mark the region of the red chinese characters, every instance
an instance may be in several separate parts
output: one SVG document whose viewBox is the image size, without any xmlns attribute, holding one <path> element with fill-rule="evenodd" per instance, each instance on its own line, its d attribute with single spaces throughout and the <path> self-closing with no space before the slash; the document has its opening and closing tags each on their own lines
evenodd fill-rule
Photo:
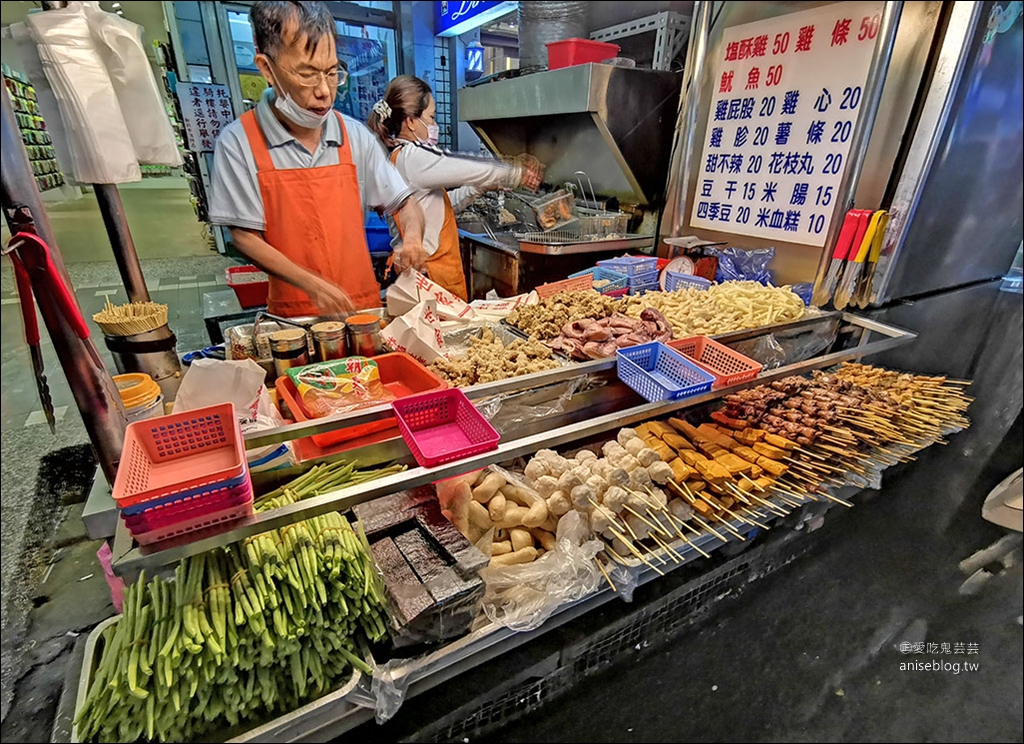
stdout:
<svg viewBox="0 0 1024 744">
<path fill-rule="evenodd" d="M 814 25 L 803 26 L 799 31 L 795 51 L 797 52 L 810 51 L 813 39 L 815 29 Z"/>
<path fill-rule="evenodd" d="M 736 61 L 749 58 L 764 57 L 767 52 L 769 38 L 767 34 L 740 40 L 735 42 L 729 42 L 726 47 L 725 61 Z"/>
<path fill-rule="evenodd" d="M 851 30 L 852 19 L 840 19 L 837 20 L 832 33 L 831 46 L 840 46 L 846 44 L 849 39 L 850 30 Z"/>
<path fill-rule="evenodd" d="M 719 90 L 719 93 L 724 93 L 731 92 L 733 83 L 734 71 L 728 71 L 722 73 Z"/>
<path fill-rule="evenodd" d="M 760 68 L 754 66 L 749 72 L 746 87 L 747 90 L 757 89 L 760 81 Z"/>
</svg>

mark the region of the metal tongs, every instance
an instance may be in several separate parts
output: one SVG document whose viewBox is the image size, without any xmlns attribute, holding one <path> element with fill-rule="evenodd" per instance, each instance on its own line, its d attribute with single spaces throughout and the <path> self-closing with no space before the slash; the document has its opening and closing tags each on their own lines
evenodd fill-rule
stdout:
<svg viewBox="0 0 1024 744">
<path fill-rule="evenodd" d="M 101 370 L 105 369 L 97 351 L 90 339 L 90 331 L 74 299 L 57 270 L 47 244 L 35 232 L 19 231 L 13 235 L 8 243 L 0 252 L 10 256 L 13 264 L 27 342 L 29 347 L 34 376 L 43 411 L 51 432 L 55 434 L 55 420 L 53 404 L 44 367 L 34 295 L 39 295 L 40 305 L 52 301 L 82 342 L 96 367 Z"/>
<path fill-rule="evenodd" d="M 264 321 L 268 320 L 279 323 L 293 326 L 301 329 L 308 333 L 311 332 L 311 329 L 315 322 L 307 322 L 305 323 L 275 315 L 263 310 L 256 312 L 252 333 L 253 339 L 257 338 L 260 326 Z"/>
</svg>

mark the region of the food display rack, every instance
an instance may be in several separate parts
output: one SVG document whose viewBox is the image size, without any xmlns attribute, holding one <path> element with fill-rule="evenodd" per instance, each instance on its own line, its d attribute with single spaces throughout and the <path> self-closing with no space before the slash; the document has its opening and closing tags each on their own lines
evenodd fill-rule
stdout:
<svg viewBox="0 0 1024 744">
<path fill-rule="evenodd" d="M 319 496 L 239 521 L 233 528 L 159 549 L 135 547 L 121 524 L 114 542 L 114 571 L 130 578 L 145 570 L 149 573 L 167 571 L 182 558 L 329 511 L 342 510 L 366 501 L 532 453 L 545 447 L 556 448 L 709 402 L 742 389 L 879 353 L 911 342 L 917 334 L 845 312 L 840 315 L 842 335 L 851 345 L 841 350 L 763 372 L 755 379 L 681 400 L 638 404 L 639 399 L 621 384 L 612 383 L 579 395 L 580 405 L 562 415 L 521 427 L 495 450 L 432 469 L 413 467 L 402 473 Z M 535 631 L 518 632 L 486 622 L 464 636 L 428 654 L 389 666 L 388 678 L 409 699 L 536 638 L 608 602 L 617 595 L 605 584 L 592 594 L 561 607 Z M 332 739 L 374 718 L 376 712 L 355 702 L 372 698 L 369 679 L 364 678 L 351 695 L 332 694 L 229 741 L 252 742 L 271 731 L 281 741 L 318 741 Z M 482 401 L 493 396 L 517 392 L 542 395 L 543 388 L 583 376 L 614 378 L 615 360 L 608 358 L 464 389 L 470 400 Z M 253 434 L 246 438 L 247 447 L 257 447 L 376 420 L 390 413 L 390 406 L 380 406 L 353 414 Z M 705 533 L 686 545 L 672 545 L 682 560 L 656 568 L 640 565 L 624 568 L 638 587 L 702 556 L 698 548 L 707 554 L 740 540 L 732 535 L 727 542 Z M 369 466 L 395 460 L 412 463 L 410 452 L 401 439 L 394 439 L 342 454 Z M 720 341 L 738 341 L 831 320 L 828 315 L 717 337 Z M 774 525 L 781 518 L 761 508 L 755 511 L 759 520 Z M 757 527 L 733 519 L 732 527 L 744 537 Z M 267 477 L 288 480 L 294 472 L 267 473 Z M 847 497 L 858 489 L 852 488 L 839 493 Z"/>
<path fill-rule="evenodd" d="M 272 529 L 332 511 L 344 510 L 366 501 L 486 467 L 492 463 L 532 454 L 543 448 L 552 448 L 713 401 L 739 390 L 892 349 L 916 339 L 915 333 L 849 313 L 842 313 L 843 333 L 850 335 L 852 346 L 804 361 L 765 371 L 752 380 L 679 400 L 639 404 L 636 396 L 620 398 L 627 406 L 612 405 L 609 412 L 597 412 L 602 398 L 613 394 L 616 360 L 612 358 L 576 364 L 463 389 L 469 400 L 478 401 L 508 393 L 533 390 L 585 376 L 605 377 L 612 383 L 556 421 L 548 418 L 520 428 L 513 438 L 503 431 L 505 438 L 495 450 L 433 468 L 411 467 L 406 471 L 241 519 L 229 529 L 197 534 L 195 539 L 146 548 L 135 547 L 122 524 L 115 535 L 113 568 L 117 574 L 132 578 L 144 569 L 149 573 L 167 569 L 182 559 Z M 385 404 L 350 413 L 253 433 L 246 436 L 246 448 L 260 447 L 376 421 L 392 415 L 391 405 Z M 397 438 L 341 453 L 334 459 L 357 459 L 364 468 L 393 461 L 415 465 L 405 441 Z M 728 343 L 828 319 L 827 315 L 715 337 L 718 341 Z M 274 470 L 273 476 L 286 479 L 298 473 Z"/>
</svg>

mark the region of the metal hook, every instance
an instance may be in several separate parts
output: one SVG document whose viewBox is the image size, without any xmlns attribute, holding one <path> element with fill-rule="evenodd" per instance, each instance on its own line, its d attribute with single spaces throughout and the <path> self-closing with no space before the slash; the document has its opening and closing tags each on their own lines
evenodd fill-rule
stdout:
<svg viewBox="0 0 1024 744">
<path fill-rule="evenodd" d="M 589 176 L 585 171 L 580 170 L 573 173 L 573 175 L 577 177 L 577 182 L 579 186 L 581 194 L 584 200 L 586 200 L 586 191 L 584 190 L 582 181 L 580 177 L 585 177 L 590 188 L 591 202 L 596 206 L 598 202 L 596 196 L 592 182 Z"/>
</svg>

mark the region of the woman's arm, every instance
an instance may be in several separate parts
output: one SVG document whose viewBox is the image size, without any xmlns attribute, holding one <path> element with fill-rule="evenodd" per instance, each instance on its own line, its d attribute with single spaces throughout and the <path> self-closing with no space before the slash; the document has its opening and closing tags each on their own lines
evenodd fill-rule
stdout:
<svg viewBox="0 0 1024 744">
<path fill-rule="evenodd" d="M 429 148 L 407 145 L 402 148 L 397 160 L 399 171 L 412 189 L 424 191 L 458 189 L 464 187 L 476 188 L 479 192 L 489 190 L 518 188 L 520 181 L 520 169 L 495 160 L 461 157 L 457 155 L 444 154 Z"/>
</svg>

